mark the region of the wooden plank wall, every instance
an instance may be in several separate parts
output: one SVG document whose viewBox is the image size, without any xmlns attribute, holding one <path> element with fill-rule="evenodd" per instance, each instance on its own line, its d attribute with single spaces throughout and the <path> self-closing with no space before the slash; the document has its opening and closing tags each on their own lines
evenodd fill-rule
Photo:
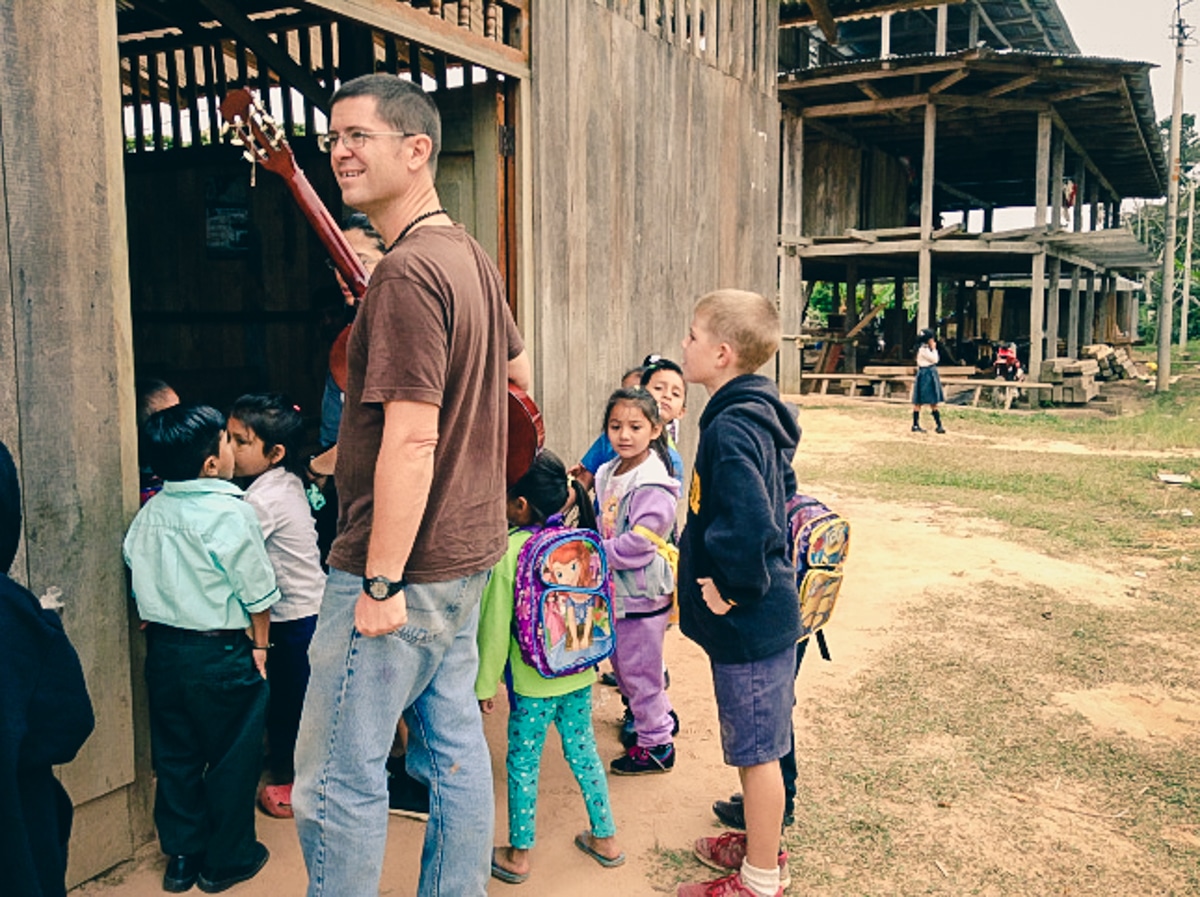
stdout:
<svg viewBox="0 0 1200 897">
<path fill-rule="evenodd" d="M 538 4 L 533 25 L 533 139 L 534 343 L 536 392 L 547 420 L 547 444 L 569 461 L 578 458 L 599 432 L 604 403 L 625 369 L 653 351 L 678 359 L 692 304 L 704 292 L 723 286 L 744 287 L 775 296 L 778 199 L 779 107 L 775 92 L 776 4 L 760 0 L 731 3 L 701 2 L 606 3 L 592 2 Z M 682 449 L 686 459 L 694 449 L 694 428 L 703 405 L 702 389 L 691 389 Z M 706 32 L 696 38 L 696 12 L 706 10 Z"/>
<path fill-rule="evenodd" d="M 0 206 L 7 240 L 0 252 L 0 437 L 14 450 L 19 466 L 24 502 L 24 557 L 12 574 L 39 596 L 54 586 L 63 592 L 65 627 L 80 655 L 96 714 L 97 728 L 77 759 L 60 775 L 77 806 L 68 877 L 72 884 L 125 858 L 150 834 L 143 795 L 136 794 L 126 581 L 120 546 L 124 529 L 136 509 L 136 451 L 122 169 L 120 88 L 114 3 L 81 4 L 62 0 L 17 0 L 0 5 Z M 64 60 L 88 60 L 87 77 L 64 77 Z"/>
<path fill-rule="evenodd" d="M 803 197 L 803 234 L 811 236 L 843 234 L 847 228 L 859 228 L 860 210 L 860 191 L 862 168 L 862 151 L 843 143 L 830 140 L 807 141 L 804 148 L 804 177 L 798 185 Z"/>
</svg>

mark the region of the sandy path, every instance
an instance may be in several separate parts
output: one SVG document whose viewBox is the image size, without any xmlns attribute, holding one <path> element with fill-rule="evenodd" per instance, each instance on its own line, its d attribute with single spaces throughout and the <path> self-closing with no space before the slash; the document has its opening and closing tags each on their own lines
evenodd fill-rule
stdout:
<svg viewBox="0 0 1200 897">
<path fill-rule="evenodd" d="M 889 646 L 893 616 L 906 603 L 924 600 L 925 590 L 948 587 L 982 590 L 989 581 L 1016 589 L 1035 584 L 1103 604 L 1122 604 L 1139 582 L 1129 573 L 1052 558 L 999 539 L 985 522 L 943 513 L 933 506 L 907 506 L 850 498 L 813 486 L 811 491 L 834 505 L 853 522 L 855 546 L 847 568 L 845 592 L 829 634 L 833 663 L 821 663 L 814 653 L 802 668 L 799 688 L 837 688 L 868 667 Z M 695 837 L 717 830 L 708 805 L 737 788 L 736 773 L 722 764 L 706 657 L 674 629 L 668 635 L 667 656 L 672 675 L 671 697 L 682 720 L 677 768 L 670 775 L 609 779 L 620 839 L 630 861 L 618 870 L 604 870 L 572 846 L 573 835 L 587 825 L 582 803 L 555 736 L 551 735 L 543 762 L 538 819 L 539 843 L 533 854 L 534 873 L 526 885 L 515 887 L 493 880 L 488 893 L 606 897 L 611 894 L 653 895 L 654 846 L 686 849 Z M 247 897 L 302 893 L 306 881 L 293 823 L 259 816 L 259 836 L 272 850 L 271 864 L 258 878 L 229 892 Z M 852 443 L 907 438 L 908 434 L 873 430 L 832 410 L 803 411 L 805 453 L 844 452 Z M 151 844 L 132 862 L 74 892 L 81 897 L 146 897 L 159 894 L 163 858 Z M 415 821 L 391 818 L 382 894 L 415 894 L 423 826 Z M 615 725 L 622 709 L 615 690 L 597 686 L 593 696 L 600 754 L 606 761 L 619 754 Z M 497 784 L 497 844 L 506 832 L 504 777 L 505 712 L 498 711 L 486 724 Z"/>
</svg>

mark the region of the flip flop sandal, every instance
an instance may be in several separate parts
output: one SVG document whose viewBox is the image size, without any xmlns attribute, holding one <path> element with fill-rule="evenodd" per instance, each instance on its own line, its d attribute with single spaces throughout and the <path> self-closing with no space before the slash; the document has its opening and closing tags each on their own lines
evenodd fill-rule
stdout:
<svg viewBox="0 0 1200 897">
<path fill-rule="evenodd" d="M 522 873 L 518 873 L 501 866 L 496 860 L 494 848 L 491 863 L 491 875 L 496 878 L 506 883 L 513 884 L 519 884 L 525 882 L 529 876 L 528 872 Z"/>
<path fill-rule="evenodd" d="M 626 857 L 623 852 L 616 857 L 609 857 L 602 854 L 591 847 L 588 837 L 588 832 L 577 834 L 574 840 L 575 846 L 605 868 L 614 868 L 620 866 L 625 863 Z"/>
</svg>

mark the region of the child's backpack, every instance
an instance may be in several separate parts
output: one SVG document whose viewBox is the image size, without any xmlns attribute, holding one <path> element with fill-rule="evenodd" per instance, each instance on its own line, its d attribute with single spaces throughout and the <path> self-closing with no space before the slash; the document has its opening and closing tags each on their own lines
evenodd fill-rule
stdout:
<svg viewBox="0 0 1200 897">
<path fill-rule="evenodd" d="M 595 530 L 561 527 L 561 518 L 556 515 L 545 527 L 535 531 L 522 547 L 517 560 L 514 601 L 514 628 L 522 658 L 543 677 L 554 678 L 573 674 L 590 668 L 611 654 L 615 644 L 612 579 L 599 535 Z"/>
<path fill-rule="evenodd" d="M 829 654 L 822 630 L 832 615 L 841 587 L 843 575 L 842 569 L 848 553 L 850 541 L 850 523 L 815 498 L 796 494 L 787 502 L 789 548 L 795 567 L 801 619 L 801 639 L 805 640 L 815 633 L 822 656 L 828 661 Z"/>
</svg>

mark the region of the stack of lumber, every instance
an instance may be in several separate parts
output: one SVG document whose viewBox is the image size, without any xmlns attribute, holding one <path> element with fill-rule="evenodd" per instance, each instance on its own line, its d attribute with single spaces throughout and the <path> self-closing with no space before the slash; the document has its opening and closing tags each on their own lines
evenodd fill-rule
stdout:
<svg viewBox="0 0 1200 897">
<path fill-rule="evenodd" d="M 1136 379 L 1141 375 L 1127 349 L 1123 347 L 1117 348 L 1104 344 L 1096 344 L 1081 347 L 1079 355 L 1081 359 L 1091 359 L 1096 361 L 1098 366 L 1096 378 L 1105 381 L 1121 379 Z"/>
<path fill-rule="evenodd" d="M 1051 391 L 1051 399 L 1054 404 L 1086 404 L 1099 394 L 1099 387 L 1096 382 L 1096 376 L 1099 371 L 1099 363 L 1094 359 L 1073 360 L 1062 358 L 1046 359 L 1042 364 L 1040 375 L 1041 382 L 1054 384 Z"/>
</svg>

